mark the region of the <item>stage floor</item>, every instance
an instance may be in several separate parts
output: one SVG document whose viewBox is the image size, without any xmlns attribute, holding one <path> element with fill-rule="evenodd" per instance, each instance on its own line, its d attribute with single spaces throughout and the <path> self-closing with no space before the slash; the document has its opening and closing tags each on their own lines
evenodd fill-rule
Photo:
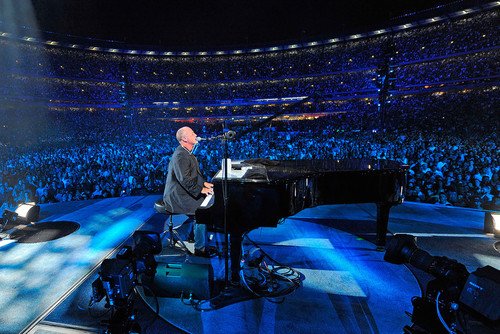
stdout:
<svg viewBox="0 0 500 334">
<path fill-rule="evenodd" d="M 62 300 L 85 279 L 100 262 L 107 257 L 151 216 L 155 196 L 148 197 L 125 197 L 75 203 L 42 205 L 41 213 L 45 218 L 34 226 L 21 227 L 10 230 L 15 239 L 0 241 L 0 313 L 1 333 L 19 333 L 35 322 L 41 320 Z M 68 228 L 75 231 L 62 237 Z M 28 233 L 22 233 L 23 229 L 29 229 Z"/>
<path fill-rule="evenodd" d="M 270 300 L 263 298 L 244 298 L 240 301 L 229 300 L 228 305 L 208 312 L 200 312 L 176 298 L 158 298 L 160 316 L 157 320 L 148 303 L 154 310 L 156 301 L 149 297 L 144 297 L 146 304 L 137 306 L 144 333 L 166 332 L 215 333 L 283 333 L 287 332 L 364 333 L 390 333 L 401 332 L 403 326 L 411 323 L 404 311 L 411 311 L 411 296 L 420 295 L 419 282 L 412 271 L 404 265 L 392 265 L 383 260 L 384 253 L 377 251 L 372 241 L 375 236 L 375 206 L 369 204 L 324 206 L 305 210 L 287 219 L 276 228 L 262 228 L 252 231 L 248 236 L 276 261 L 301 272 L 301 286 L 282 301 Z M 104 258 L 109 257 L 138 229 L 161 231 L 164 218 L 153 211 L 153 203 L 160 196 L 140 196 L 91 201 L 42 205 L 43 221 L 30 230 L 13 231 L 11 240 L 0 241 L 0 320 L 2 333 L 49 333 L 90 332 L 104 328 L 100 325 L 103 308 L 99 305 L 89 313 L 88 304 L 91 293 L 91 283 L 97 276 L 96 270 Z M 495 239 L 482 233 L 484 213 L 477 210 L 411 203 L 392 208 L 389 223 L 391 233 L 408 233 L 416 235 L 419 247 L 434 255 L 442 255 L 456 259 L 471 271 L 488 264 L 500 268 L 499 255 L 493 246 Z M 224 281 L 224 262 L 222 258 L 202 259 L 166 247 L 156 260 L 166 263 L 211 263 L 216 280 Z"/>
</svg>

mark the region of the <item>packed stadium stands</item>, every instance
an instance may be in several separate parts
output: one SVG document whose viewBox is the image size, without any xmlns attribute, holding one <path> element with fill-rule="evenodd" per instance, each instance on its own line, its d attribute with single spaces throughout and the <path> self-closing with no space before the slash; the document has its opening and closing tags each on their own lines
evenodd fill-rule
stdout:
<svg viewBox="0 0 500 334">
<path fill-rule="evenodd" d="M 306 159 L 368 157 L 397 160 L 410 165 L 406 200 L 488 209 L 499 208 L 498 78 L 499 35 L 497 31 L 498 11 L 490 10 L 366 38 L 289 50 L 231 55 L 185 56 L 143 55 L 74 49 L 0 37 L 0 165 L 0 202 L 3 208 L 27 201 L 52 202 L 128 195 L 143 192 L 161 191 L 169 155 L 176 146 L 174 134 L 178 127 L 189 123 L 200 135 L 220 132 L 223 125 L 238 130 L 277 112 L 285 114 L 263 128 L 230 143 L 231 157 L 243 159 L 260 156 L 275 159 Z M 209 177 L 217 170 L 221 157 L 217 142 L 201 143 L 197 152 L 203 170 Z M 305 104 L 298 103 L 304 97 L 310 97 Z"/>
</svg>

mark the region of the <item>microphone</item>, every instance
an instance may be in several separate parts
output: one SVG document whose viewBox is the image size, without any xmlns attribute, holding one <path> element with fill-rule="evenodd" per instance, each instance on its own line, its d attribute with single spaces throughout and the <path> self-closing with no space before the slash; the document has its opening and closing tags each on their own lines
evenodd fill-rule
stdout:
<svg viewBox="0 0 500 334">
<path fill-rule="evenodd" d="M 228 131 L 222 134 L 222 138 L 227 139 L 232 139 L 236 136 L 236 132 L 231 130 Z"/>
<path fill-rule="evenodd" d="M 209 141 L 219 139 L 231 139 L 235 138 L 236 134 L 236 132 L 231 130 L 216 136 L 206 138 L 202 137 L 196 137 L 196 141 L 200 142 L 201 141 Z"/>
</svg>

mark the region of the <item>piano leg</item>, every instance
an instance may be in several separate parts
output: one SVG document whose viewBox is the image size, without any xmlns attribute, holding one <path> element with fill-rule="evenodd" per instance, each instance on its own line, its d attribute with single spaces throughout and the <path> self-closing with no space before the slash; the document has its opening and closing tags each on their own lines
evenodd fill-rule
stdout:
<svg viewBox="0 0 500 334">
<path fill-rule="evenodd" d="M 392 206 L 389 202 L 384 202 L 382 203 L 377 203 L 377 214 L 376 227 L 377 231 L 376 242 L 377 248 L 384 248 L 386 241 L 386 236 L 388 225 L 389 213 Z"/>
</svg>

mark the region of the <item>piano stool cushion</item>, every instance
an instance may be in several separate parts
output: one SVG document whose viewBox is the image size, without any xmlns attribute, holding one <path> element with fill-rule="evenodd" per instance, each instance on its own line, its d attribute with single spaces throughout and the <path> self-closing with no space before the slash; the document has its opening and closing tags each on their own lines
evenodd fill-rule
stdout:
<svg viewBox="0 0 500 334">
<path fill-rule="evenodd" d="M 154 208 L 157 213 L 168 214 L 172 214 L 166 210 L 165 205 L 163 201 L 164 200 L 160 198 L 160 199 L 155 202 L 154 204 Z"/>
</svg>

